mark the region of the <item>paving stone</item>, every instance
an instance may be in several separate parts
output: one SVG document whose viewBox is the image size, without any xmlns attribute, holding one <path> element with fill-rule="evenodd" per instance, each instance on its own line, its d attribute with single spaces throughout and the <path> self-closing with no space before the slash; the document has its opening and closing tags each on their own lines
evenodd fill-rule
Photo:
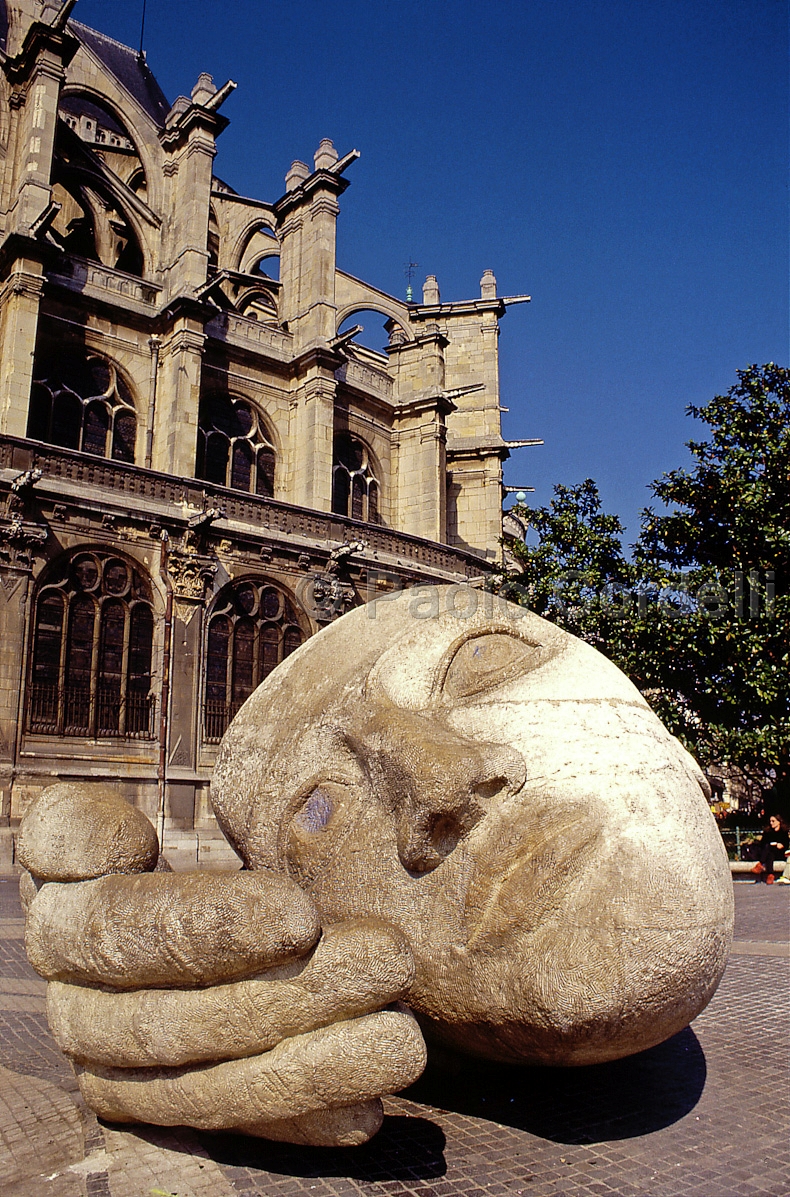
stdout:
<svg viewBox="0 0 790 1197">
<path fill-rule="evenodd" d="M 24 1151 L 28 1127 L 55 1127 L 46 1165 L 52 1180 L 33 1174 L 2 1189 L 7 1197 L 147 1197 L 153 1189 L 186 1197 L 304 1197 L 449 1197 L 470 1195 L 541 1197 L 787 1197 L 790 1190 L 786 1080 L 782 1070 L 788 1051 L 789 960 L 763 950 L 789 941 L 790 895 L 782 888 L 736 884 L 736 934 L 758 951 L 733 955 L 714 1001 L 693 1025 L 666 1043 L 628 1060 L 576 1070 L 522 1069 L 475 1062 L 434 1050 L 427 1074 L 404 1095 L 385 1100 L 385 1125 L 371 1144 L 355 1150 L 312 1149 L 224 1135 L 207 1135 L 183 1129 L 102 1127 L 81 1102 L 72 1070 L 52 1041 L 42 1012 L 40 982 L 25 959 L 15 879 L 1 878 L 0 891 L 0 1065 L 17 1075 L 1 1090 L 0 1121 L 9 1159 Z M 34 1123 L 18 1087 L 45 1083 L 35 1094 L 58 1094 Z"/>
</svg>

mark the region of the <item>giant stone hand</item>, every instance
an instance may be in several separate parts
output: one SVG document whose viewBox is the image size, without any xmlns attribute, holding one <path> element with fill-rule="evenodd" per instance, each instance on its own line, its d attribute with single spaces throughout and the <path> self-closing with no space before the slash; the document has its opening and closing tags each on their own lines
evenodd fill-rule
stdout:
<svg viewBox="0 0 790 1197">
<path fill-rule="evenodd" d="M 382 1123 L 381 1094 L 396 1091 L 418 1077 L 424 1065 L 424 1043 L 412 1016 L 404 1007 L 382 1009 L 407 991 L 414 973 L 410 950 L 400 932 L 364 917 L 322 929 L 313 903 L 291 880 L 262 871 L 220 874 L 153 872 L 158 850 L 155 833 L 145 817 L 109 792 L 87 798 L 77 785 L 59 784 L 45 791 L 25 817 L 18 852 L 30 871 L 24 886 L 27 907 L 26 948 L 32 964 L 48 981 L 47 1016 L 56 1041 L 75 1063 L 80 1089 L 88 1105 L 108 1120 L 237 1130 L 262 1137 L 313 1144 L 350 1145 L 366 1141 Z"/>
</svg>

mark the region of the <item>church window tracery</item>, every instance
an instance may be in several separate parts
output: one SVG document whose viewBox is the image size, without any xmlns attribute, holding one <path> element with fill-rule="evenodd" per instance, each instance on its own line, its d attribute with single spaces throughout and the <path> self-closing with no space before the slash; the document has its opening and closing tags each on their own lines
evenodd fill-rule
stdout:
<svg viewBox="0 0 790 1197">
<path fill-rule="evenodd" d="M 154 737 L 155 696 L 152 692 L 153 612 L 151 585 L 140 569 L 114 554 L 98 552 L 80 552 L 48 574 L 37 594 L 32 645 L 27 727 L 30 732 L 57 735 L 146 739 Z"/>
<path fill-rule="evenodd" d="M 196 476 L 219 485 L 268 497 L 274 494 L 276 454 L 261 418 L 250 404 L 224 395 L 216 395 L 207 397 L 201 405 L 199 423 Z"/>
<path fill-rule="evenodd" d="M 206 743 L 217 743 L 243 703 L 271 671 L 303 642 L 305 635 L 299 624 L 293 604 L 266 579 L 248 579 L 229 586 L 219 595 L 208 625 L 206 649 L 206 670 L 203 732 Z"/>
<path fill-rule="evenodd" d="M 340 433 L 335 438 L 333 471 L 332 512 L 359 520 L 371 522 L 380 522 L 379 511 L 379 485 L 372 470 L 370 453 L 366 445 L 359 439 L 347 433 Z"/>
<path fill-rule="evenodd" d="M 28 436 L 44 442 L 123 462 L 134 463 L 137 421 L 131 392 L 113 364 L 101 358 L 91 356 L 84 365 L 52 362 L 42 367 L 42 375 L 33 383 L 28 424 Z"/>
</svg>

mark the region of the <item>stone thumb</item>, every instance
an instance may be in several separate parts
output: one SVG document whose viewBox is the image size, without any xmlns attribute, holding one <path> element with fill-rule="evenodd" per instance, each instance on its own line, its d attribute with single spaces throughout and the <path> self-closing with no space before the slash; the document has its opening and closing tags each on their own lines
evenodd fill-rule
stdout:
<svg viewBox="0 0 790 1197">
<path fill-rule="evenodd" d="M 17 860 L 39 882 L 51 881 L 64 882 L 89 880 L 109 874 L 132 874 L 152 871 L 158 862 L 159 846 L 155 829 L 145 815 L 109 787 L 60 782 L 45 789 L 24 813 L 17 841 Z"/>
</svg>

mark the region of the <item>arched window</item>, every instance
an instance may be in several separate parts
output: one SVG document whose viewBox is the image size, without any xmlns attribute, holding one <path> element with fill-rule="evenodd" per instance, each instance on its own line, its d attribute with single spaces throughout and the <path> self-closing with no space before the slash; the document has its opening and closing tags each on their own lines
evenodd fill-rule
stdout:
<svg viewBox="0 0 790 1197">
<path fill-rule="evenodd" d="M 332 505 L 333 512 L 359 520 L 380 523 L 379 508 L 379 486 L 371 468 L 369 451 L 363 442 L 347 433 L 342 433 L 335 436 L 334 451 Z"/>
<path fill-rule="evenodd" d="M 221 395 L 208 397 L 201 403 L 199 423 L 196 476 L 219 485 L 268 497 L 274 495 L 275 465 L 275 451 L 266 433 L 261 419 L 250 404 Z"/>
<path fill-rule="evenodd" d="M 154 734 L 155 697 L 152 693 L 153 610 L 150 583 L 136 567 L 114 555 L 100 551 L 81 552 L 50 573 L 36 596 L 27 725 L 30 732 L 60 735 L 133 738 L 151 738 Z"/>
<path fill-rule="evenodd" d="M 28 424 L 28 436 L 34 439 L 95 455 L 131 463 L 135 461 L 136 416 L 130 391 L 113 364 L 98 357 L 91 357 L 84 364 L 68 363 L 48 363 L 42 367 L 41 376 L 33 383 Z"/>
<path fill-rule="evenodd" d="M 231 585 L 220 593 L 208 624 L 203 729 L 205 742 L 218 743 L 231 720 L 244 702 L 271 671 L 303 642 L 305 636 L 298 622 L 293 606 L 283 594 L 266 580 L 250 579 Z"/>
</svg>

